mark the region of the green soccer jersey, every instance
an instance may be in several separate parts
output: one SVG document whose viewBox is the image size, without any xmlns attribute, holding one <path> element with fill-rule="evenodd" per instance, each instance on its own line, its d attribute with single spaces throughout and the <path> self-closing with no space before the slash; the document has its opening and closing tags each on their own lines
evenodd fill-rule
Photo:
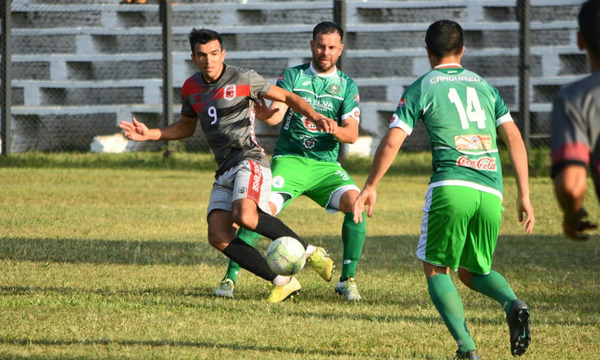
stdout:
<svg viewBox="0 0 600 360">
<path fill-rule="evenodd" d="M 278 79 L 277 86 L 297 94 L 310 104 L 316 111 L 336 121 L 340 126 L 347 118 L 352 117 L 360 122 L 359 99 L 358 88 L 354 81 L 344 73 L 338 70 L 330 74 L 318 74 L 309 63 L 286 69 Z M 289 108 L 284 117 L 274 152 L 274 156 L 287 155 L 294 155 L 322 161 L 337 162 L 340 143 L 333 135 L 318 131 L 315 125 L 308 121 L 305 117 Z"/>
<path fill-rule="evenodd" d="M 475 187 L 501 196 L 503 191 L 501 165 L 496 141 L 497 135 L 496 128 L 506 121 L 512 121 L 509 111 L 497 90 L 476 74 L 453 63 L 451 67 L 437 67 L 421 77 L 406 89 L 391 120 L 390 127 L 399 127 L 410 135 L 418 120 L 422 118 L 428 131 L 432 154 L 433 174 L 429 183 L 437 185 L 449 185 L 454 184 Z"/>
</svg>

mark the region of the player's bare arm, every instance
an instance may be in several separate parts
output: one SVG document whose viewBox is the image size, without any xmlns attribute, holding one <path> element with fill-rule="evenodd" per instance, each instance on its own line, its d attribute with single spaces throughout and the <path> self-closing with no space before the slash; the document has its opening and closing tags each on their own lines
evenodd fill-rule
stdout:
<svg viewBox="0 0 600 360">
<path fill-rule="evenodd" d="M 274 101 L 278 101 L 284 103 L 298 113 L 307 117 L 307 119 L 315 124 L 319 130 L 330 133 L 334 133 L 337 129 L 337 123 L 333 120 L 326 117 L 316 111 L 303 99 L 299 96 L 277 86 L 272 86 L 265 95 L 265 98 Z"/>
<path fill-rule="evenodd" d="M 271 102 L 270 106 L 267 105 L 264 99 L 260 99 L 254 102 L 255 106 L 254 107 L 255 113 L 257 118 L 262 121 L 268 125 L 273 126 L 279 124 L 283 119 L 288 107 L 285 103 L 276 101 Z"/>
<path fill-rule="evenodd" d="M 376 188 L 378 183 L 383 177 L 391 165 L 403 143 L 408 135 L 405 131 L 399 128 L 391 128 L 386 134 L 381 141 L 374 157 L 370 172 L 363 189 L 357 198 L 353 206 L 353 220 L 357 223 L 362 222 L 362 214 L 365 210 L 365 206 L 369 208 L 367 214 L 370 218 L 373 213 L 376 200 Z"/>
<path fill-rule="evenodd" d="M 598 228 L 596 224 L 591 223 L 587 218 L 587 212 L 583 209 L 584 201 L 587 184 L 587 170 L 583 165 L 575 164 L 567 166 L 554 177 L 555 191 L 559 204 L 563 211 L 563 230 L 565 235 L 573 240 L 582 241 L 586 240 L 590 237 L 584 231 Z"/>
<path fill-rule="evenodd" d="M 333 132 L 334 137 L 338 139 L 341 143 L 347 143 L 351 144 L 355 143 L 358 138 L 359 134 L 359 121 L 353 117 L 349 117 L 343 121 L 342 125 L 337 127 L 337 131 Z"/>
<path fill-rule="evenodd" d="M 498 132 L 500 137 L 507 147 L 511 161 L 515 170 L 515 176 L 518 192 L 516 207 L 519 221 L 521 222 L 527 233 L 532 233 L 535 222 L 534 210 L 530 200 L 530 196 L 528 174 L 528 167 L 527 152 L 519 130 L 513 121 L 508 121 L 498 126 Z"/>
<path fill-rule="evenodd" d="M 144 124 L 138 121 L 134 118 L 130 124 L 130 122 L 122 121 L 119 125 L 120 128 L 124 130 L 124 134 L 128 139 L 137 141 L 158 140 L 179 140 L 193 135 L 195 131 L 197 123 L 197 119 L 195 118 L 187 117 L 182 115 L 180 120 L 177 122 L 164 128 L 158 128 L 150 129 Z"/>
</svg>

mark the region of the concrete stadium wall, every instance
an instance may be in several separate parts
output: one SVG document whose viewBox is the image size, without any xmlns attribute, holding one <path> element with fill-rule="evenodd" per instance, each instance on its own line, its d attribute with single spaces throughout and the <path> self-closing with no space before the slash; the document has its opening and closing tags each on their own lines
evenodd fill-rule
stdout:
<svg viewBox="0 0 600 360">
<path fill-rule="evenodd" d="M 12 70 L 14 151 L 87 150 L 93 136 L 115 133 L 118 122 L 133 117 L 156 125 L 160 124 L 162 108 L 161 28 L 157 2 L 151 0 L 145 5 L 120 5 L 117 0 L 12 0 Z M 488 0 L 440 1 L 350 1 L 346 3 L 346 48 L 343 69 L 356 80 L 360 88 L 362 114 L 361 133 L 378 139 L 386 130 L 389 119 L 404 88 L 429 69 L 424 47 L 424 32 L 430 23 L 443 17 L 459 21 L 465 30 L 467 51 L 463 64 L 499 88 L 518 120 L 518 23 L 514 1 Z M 172 6 L 174 114 L 180 111 L 180 85 L 196 70 L 190 60 L 187 36 L 192 27 L 209 27 L 223 34 L 228 64 L 252 68 L 273 82 L 284 68 L 310 59 L 309 42 L 314 24 L 333 19 L 333 1 L 181 1 Z M 585 56 L 576 46 L 576 16 L 581 0 L 532 0 L 532 106 L 534 130 L 542 136 L 548 129 L 548 115 L 554 93 L 563 85 L 579 78 L 588 71 Z M 407 149 L 423 150 L 428 148 L 428 139 L 421 125 L 406 142 Z M 271 147 L 276 129 L 260 126 L 256 130 L 267 148 Z M 192 146 L 205 146 L 202 136 L 187 141 Z M 70 140 L 61 139 L 66 133 L 74 137 Z M 375 142 L 369 148 L 360 152 L 372 152 Z"/>
</svg>

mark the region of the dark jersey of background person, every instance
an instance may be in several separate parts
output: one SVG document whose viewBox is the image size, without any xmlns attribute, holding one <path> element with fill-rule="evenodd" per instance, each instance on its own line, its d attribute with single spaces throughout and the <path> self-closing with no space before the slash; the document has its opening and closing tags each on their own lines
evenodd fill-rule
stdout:
<svg viewBox="0 0 600 360">
<path fill-rule="evenodd" d="M 590 168 L 597 195 L 600 201 L 600 70 L 589 76 L 562 89 L 554 101 L 551 127 L 552 131 L 551 138 L 552 160 L 552 177 L 559 173 L 567 164 L 579 164 Z"/>
<path fill-rule="evenodd" d="M 269 162 L 263 149 L 256 139 L 254 128 L 254 114 L 252 100 L 261 98 L 267 93 L 271 86 L 265 79 L 253 70 L 224 65 L 224 71 L 217 81 L 209 84 L 205 82 L 199 71 L 185 81 L 182 90 L 182 106 L 181 115 L 188 117 L 197 117 L 218 165 L 216 178 L 243 160 L 253 160 L 259 162 L 265 167 L 269 167 Z"/>
</svg>

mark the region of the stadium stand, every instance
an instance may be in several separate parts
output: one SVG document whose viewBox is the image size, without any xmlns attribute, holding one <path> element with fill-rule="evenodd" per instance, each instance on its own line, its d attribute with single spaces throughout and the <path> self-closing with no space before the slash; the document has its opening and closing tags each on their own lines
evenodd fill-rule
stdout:
<svg viewBox="0 0 600 360">
<path fill-rule="evenodd" d="M 121 4 L 116 0 L 12 0 L 13 151 L 87 151 L 94 136 L 116 133 L 118 121 L 134 117 L 151 125 L 160 125 L 162 108 L 161 27 L 158 0 L 143 5 Z M 515 1 L 496 0 L 362 1 L 347 0 L 346 5 L 346 48 L 342 68 L 356 80 L 361 92 L 362 116 L 361 133 L 376 138 L 382 135 L 403 89 L 429 68 L 423 40 L 426 27 L 436 19 L 449 18 L 460 22 L 466 31 L 467 53 L 463 61 L 466 67 L 481 74 L 500 90 L 518 120 L 519 26 Z M 180 111 L 179 87 L 195 70 L 189 58 L 187 35 L 192 27 L 213 28 L 223 34 L 228 64 L 255 69 L 273 83 L 282 69 L 309 60 L 308 44 L 313 26 L 318 22 L 333 19 L 333 1 L 179 1 L 172 6 L 174 114 Z M 580 0 L 531 0 L 532 66 L 532 132 L 541 139 L 547 135 L 552 97 L 561 86 L 587 74 L 586 57 L 576 46 L 576 16 Z M 428 148 L 427 136 L 421 127 L 406 142 L 406 149 L 421 150 Z M 268 149 L 273 142 L 276 129 L 260 126 L 256 130 Z M 191 150 L 206 149 L 200 135 L 183 143 Z"/>
</svg>

